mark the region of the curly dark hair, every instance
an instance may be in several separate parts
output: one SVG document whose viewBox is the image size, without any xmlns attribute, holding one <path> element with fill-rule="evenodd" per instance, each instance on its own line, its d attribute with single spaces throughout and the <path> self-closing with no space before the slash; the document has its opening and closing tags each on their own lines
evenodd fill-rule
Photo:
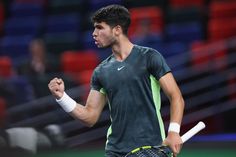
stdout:
<svg viewBox="0 0 236 157">
<path fill-rule="evenodd" d="M 130 18 L 130 14 L 128 10 L 128 9 L 123 6 L 115 4 L 111 5 L 109 5 L 100 9 L 99 10 L 95 12 L 91 19 L 93 23 L 98 22 L 98 23 L 103 22 L 104 22 L 109 25 L 109 26 L 113 28 L 114 27 L 118 25 L 121 26 L 122 29 L 124 34 L 127 35 L 129 26 L 130 26 L 131 19 Z"/>
</svg>

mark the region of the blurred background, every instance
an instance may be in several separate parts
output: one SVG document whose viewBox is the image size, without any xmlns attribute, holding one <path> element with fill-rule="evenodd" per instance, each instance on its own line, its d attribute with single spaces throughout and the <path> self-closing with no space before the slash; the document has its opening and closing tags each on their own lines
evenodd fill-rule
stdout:
<svg viewBox="0 0 236 157">
<path fill-rule="evenodd" d="M 64 79 L 67 92 L 70 96 L 79 102 L 84 104 L 89 90 L 90 77 L 94 68 L 111 53 L 109 49 L 97 49 L 92 38 L 93 25 L 90 21 L 91 14 L 100 7 L 112 4 L 120 4 L 125 6 L 130 10 L 132 22 L 129 32 L 129 37 L 134 43 L 155 48 L 165 57 L 182 91 L 186 104 L 185 115 L 183 119 L 181 134 L 191 128 L 199 121 L 204 121 L 208 127 L 184 145 L 183 150 L 179 156 L 193 157 L 198 156 L 236 156 L 236 127 L 235 123 L 236 113 L 236 0 L 102 0 L 0 0 L 0 150 L 8 156 L 23 156 L 58 157 L 65 156 L 69 157 L 78 156 L 103 156 L 106 137 L 106 131 L 110 123 L 108 107 L 104 109 L 99 121 L 93 128 L 88 128 L 65 113 L 56 103 L 50 94 L 47 85 L 52 78 L 59 77 Z M 162 94 L 162 113 L 166 128 L 168 127 L 169 119 L 169 103 L 166 97 Z"/>
</svg>

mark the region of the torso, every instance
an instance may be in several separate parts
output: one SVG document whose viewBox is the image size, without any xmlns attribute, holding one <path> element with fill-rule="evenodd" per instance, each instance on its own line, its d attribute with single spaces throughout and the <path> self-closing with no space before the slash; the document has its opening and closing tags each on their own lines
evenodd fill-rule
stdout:
<svg viewBox="0 0 236 157">
<path fill-rule="evenodd" d="M 107 151 L 122 152 L 128 152 L 133 149 L 145 145 L 157 145 L 161 143 L 165 135 L 163 135 L 164 130 L 162 122 L 159 111 L 160 107 L 160 94 L 159 92 L 160 88 L 158 80 L 155 78 L 155 74 L 150 73 L 150 65 L 149 60 L 153 52 L 159 54 L 158 52 L 151 49 L 135 45 L 127 58 L 121 62 L 117 61 L 113 55 L 106 60 L 95 69 L 94 77 L 99 86 L 104 89 L 107 94 L 111 116 L 111 126 L 108 132 L 108 139 L 106 149 Z M 169 72 L 169 67 L 164 67 L 166 72 Z"/>
</svg>

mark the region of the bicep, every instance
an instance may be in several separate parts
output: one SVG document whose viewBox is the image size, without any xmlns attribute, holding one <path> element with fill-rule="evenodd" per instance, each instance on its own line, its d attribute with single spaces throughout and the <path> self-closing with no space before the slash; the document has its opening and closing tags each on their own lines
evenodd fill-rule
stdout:
<svg viewBox="0 0 236 157">
<path fill-rule="evenodd" d="M 87 101 L 85 106 L 81 105 L 82 104 L 77 104 L 76 110 L 75 108 L 71 113 L 71 115 L 75 118 L 80 120 L 85 124 L 89 126 L 93 126 L 97 121 L 98 120 L 105 105 L 106 101 L 106 96 L 103 94 L 95 90 L 91 90 L 88 96 Z"/>
<path fill-rule="evenodd" d="M 178 86 L 171 72 L 170 72 L 166 74 L 159 79 L 160 85 L 162 89 L 166 95 L 169 99 L 172 98 L 177 95 L 180 95 L 180 91 Z"/>
<path fill-rule="evenodd" d="M 91 112 L 98 114 L 99 116 L 102 111 L 106 103 L 106 96 L 102 93 L 98 91 L 94 90 L 90 90 L 87 100 L 86 105 L 85 105 L 88 110 L 93 111 Z"/>
</svg>

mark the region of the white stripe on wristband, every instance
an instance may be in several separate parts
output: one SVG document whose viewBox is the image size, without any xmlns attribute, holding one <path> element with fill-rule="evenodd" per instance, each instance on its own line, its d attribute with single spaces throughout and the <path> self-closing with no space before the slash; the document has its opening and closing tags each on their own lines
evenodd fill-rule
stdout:
<svg viewBox="0 0 236 157">
<path fill-rule="evenodd" d="M 75 109 L 77 103 L 75 102 L 77 101 L 75 101 L 64 92 L 63 96 L 59 99 L 56 99 L 56 102 L 62 107 L 64 111 L 68 113 L 72 111 L 73 109 L 74 111 L 74 107 Z"/>
<path fill-rule="evenodd" d="M 172 131 L 173 132 L 180 133 L 180 125 L 179 124 L 175 122 L 171 122 L 169 126 L 168 132 Z"/>
</svg>

